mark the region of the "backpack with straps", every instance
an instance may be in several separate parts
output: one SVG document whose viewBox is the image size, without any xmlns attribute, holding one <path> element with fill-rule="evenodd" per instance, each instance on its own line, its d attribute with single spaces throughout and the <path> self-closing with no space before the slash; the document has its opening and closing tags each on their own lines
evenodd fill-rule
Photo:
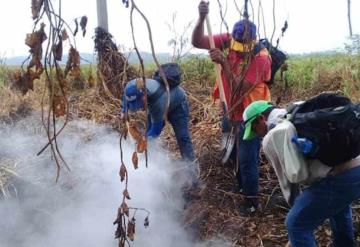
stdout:
<svg viewBox="0 0 360 247">
<path fill-rule="evenodd" d="M 166 63 L 161 65 L 162 70 L 163 69 L 164 73 L 169 85 L 170 90 L 178 86 L 179 86 L 182 81 L 181 75 L 181 71 L 180 66 L 176 63 Z M 162 94 L 166 92 L 165 82 L 163 80 L 160 74 L 160 72 L 158 68 L 154 73 L 153 75 L 153 79 L 161 83 L 159 87 L 152 95 L 148 96 L 148 101 L 150 104 L 156 101 Z"/>
<path fill-rule="evenodd" d="M 308 159 L 318 159 L 325 164 L 332 167 L 343 163 L 356 157 L 360 154 L 360 104 L 353 104 L 349 98 L 335 93 L 323 93 L 308 100 L 301 104 L 288 109 L 289 119 L 294 125 L 297 131 L 299 137 L 309 139 L 315 144 L 311 152 L 305 155 Z"/>
<path fill-rule="evenodd" d="M 253 54 L 255 55 L 260 52 L 261 48 L 265 48 L 269 51 L 271 58 L 272 62 L 271 63 L 271 78 L 267 83 L 267 84 L 272 85 L 274 82 L 275 77 L 276 73 L 281 67 L 285 62 L 287 59 L 287 55 L 276 47 L 273 46 L 268 40 L 269 39 L 263 38 L 265 39 L 260 39 L 256 44 L 253 49 Z"/>
<path fill-rule="evenodd" d="M 163 69 L 166 78 L 168 82 L 170 89 L 175 87 L 179 85 L 181 82 L 181 71 L 180 66 L 176 63 L 166 63 L 159 66 Z M 162 77 L 161 77 L 159 69 L 158 69 L 154 72 L 153 77 L 153 79 L 160 82 L 162 85 L 166 85 L 165 84 Z"/>
</svg>

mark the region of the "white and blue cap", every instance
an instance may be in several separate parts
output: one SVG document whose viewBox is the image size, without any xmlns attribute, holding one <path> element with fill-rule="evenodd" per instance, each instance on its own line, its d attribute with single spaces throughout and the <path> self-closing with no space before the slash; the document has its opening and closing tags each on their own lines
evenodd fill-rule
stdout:
<svg viewBox="0 0 360 247">
<path fill-rule="evenodd" d="M 125 88 L 125 92 L 124 96 L 125 96 L 128 108 L 128 110 L 132 111 L 136 111 L 144 107 L 144 102 L 143 98 L 144 94 L 143 90 L 139 89 L 136 84 L 136 80 L 131 80 L 133 81 L 129 81 L 128 84 Z"/>
<path fill-rule="evenodd" d="M 132 82 L 135 80 L 131 81 L 130 81 L 128 85 L 125 89 L 125 93 L 126 99 L 129 103 L 130 102 L 137 100 L 139 98 L 143 97 L 144 94 L 142 90 L 137 87 L 136 83 Z"/>
</svg>

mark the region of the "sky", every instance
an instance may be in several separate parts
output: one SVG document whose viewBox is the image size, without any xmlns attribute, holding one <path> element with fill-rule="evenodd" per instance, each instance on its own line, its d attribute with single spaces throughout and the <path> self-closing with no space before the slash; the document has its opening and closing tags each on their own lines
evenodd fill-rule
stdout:
<svg viewBox="0 0 360 247">
<path fill-rule="evenodd" d="M 280 30 L 285 20 L 288 20 L 289 27 L 285 34 L 280 41 L 280 48 L 289 53 L 306 53 L 343 48 L 346 38 L 349 34 L 347 15 L 347 0 L 262 0 L 263 12 L 259 19 L 265 19 L 265 25 L 258 21 L 259 13 L 255 11 L 250 17 L 259 27 L 261 38 L 267 37 L 271 38 L 273 30 L 273 9 L 275 13 L 275 32 L 273 43 L 280 35 Z M 168 42 L 175 34 L 169 30 L 168 24 L 172 24 L 172 16 L 176 12 L 175 25 L 178 33 L 182 33 L 185 26 L 189 23 L 195 24 L 198 16 L 197 8 L 199 1 L 189 0 L 176 1 L 172 0 L 135 0 L 136 5 L 144 14 L 150 23 L 155 48 L 155 52 L 173 52 Z M 24 43 L 25 35 L 33 30 L 33 22 L 31 18 L 30 0 L 13 0 L 9 1 L 1 0 L 0 17 L 2 36 L 0 40 L 0 58 L 16 56 L 27 55 L 28 49 Z M 62 0 L 62 17 L 71 27 L 75 27 L 73 19 L 84 15 L 88 17 L 87 33 L 85 38 L 78 34 L 76 38 L 76 47 L 81 52 L 94 53 L 93 43 L 94 29 L 97 25 L 96 0 Z M 126 51 L 134 48 L 130 24 L 130 8 L 125 8 L 121 0 L 107 0 L 109 31 L 114 37 L 115 42 Z M 138 13 L 134 13 L 134 29 L 135 39 L 139 50 L 150 52 L 149 35 L 145 23 Z M 235 1 L 240 8 L 244 5 L 244 0 L 219 0 L 222 6 L 223 14 L 226 10 L 224 18 L 230 30 L 235 22 L 240 19 L 240 15 L 235 6 Z M 221 23 L 220 9 L 218 1 L 210 0 L 210 11 L 209 15 L 213 33 L 227 30 Z M 353 34 L 360 33 L 360 17 L 355 10 L 360 10 L 360 0 L 352 0 L 352 18 Z M 250 0 L 256 10 L 259 0 Z M 60 0 L 52 0 L 53 5 L 58 8 Z M 186 33 L 184 37 L 191 38 L 191 30 Z M 192 52 L 201 52 L 197 49 L 192 49 Z"/>
</svg>

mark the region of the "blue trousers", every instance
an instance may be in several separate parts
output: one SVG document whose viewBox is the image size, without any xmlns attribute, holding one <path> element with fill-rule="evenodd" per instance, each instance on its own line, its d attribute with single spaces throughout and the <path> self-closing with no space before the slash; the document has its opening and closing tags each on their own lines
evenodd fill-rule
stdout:
<svg viewBox="0 0 360 247">
<path fill-rule="evenodd" d="M 189 130 L 189 108 L 188 101 L 184 100 L 181 104 L 176 107 L 170 112 L 168 114 L 168 119 L 171 124 L 173 128 L 181 155 L 184 160 L 191 161 L 195 161 L 195 156 L 192 142 Z"/>
<path fill-rule="evenodd" d="M 259 182 L 258 184 L 259 177 L 259 173 L 258 168 L 259 164 L 260 156 L 261 139 L 257 137 L 251 140 L 243 140 L 243 136 L 245 128 L 242 123 L 238 125 L 239 130 L 238 133 L 237 142 L 233 150 L 230 158 L 232 159 L 234 163 L 237 162 L 238 167 L 238 171 L 236 175 L 239 187 L 243 190 L 243 193 L 247 196 L 255 196 L 258 194 Z M 230 126 L 228 118 L 223 117 L 222 122 L 222 132 L 230 132 Z"/>
<path fill-rule="evenodd" d="M 356 246 L 354 239 L 354 231 L 352 221 L 351 203 L 360 197 L 360 167 L 356 167 L 335 176 L 329 176 L 315 183 L 306 189 L 296 198 L 293 206 L 287 215 L 285 223 L 292 247 L 312 247 L 316 246 L 314 234 L 314 230 L 328 218 L 330 221 L 334 246 L 339 247 L 349 247 Z"/>
<path fill-rule="evenodd" d="M 258 182 L 259 178 L 259 169 L 258 171 L 259 163 L 259 155 L 261 144 L 261 139 L 257 137 L 253 139 L 249 140 L 243 140 L 243 136 L 245 128 L 241 123 L 239 130 L 237 141 L 237 147 L 236 147 L 238 155 L 238 161 L 237 159 L 239 169 L 236 176 L 238 183 L 243 192 L 247 196 L 255 196 L 258 194 L 259 184 Z"/>
</svg>

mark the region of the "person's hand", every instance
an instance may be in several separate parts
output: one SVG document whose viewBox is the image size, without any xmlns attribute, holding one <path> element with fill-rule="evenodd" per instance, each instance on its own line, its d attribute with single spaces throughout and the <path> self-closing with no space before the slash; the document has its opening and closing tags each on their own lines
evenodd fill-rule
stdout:
<svg viewBox="0 0 360 247">
<path fill-rule="evenodd" d="M 212 48 L 209 52 L 211 60 L 216 63 L 223 65 L 225 61 L 225 56 L 221 50 L 217 48 L 213 49 Z"/>
<path fill-rule="evenodd" d="M 147 133 L 147 136 L 150 138 L 155 138 L 159 136 L 165 124 L 165 122 L 163 121 L 161 121 L 157 123 L 152 123 L 150 128 Z"/>
<path fill-rule="evenodd" d="M 204 20 L 206 16 L 209 12 L 209 2 L 201 1 L 199 4 L 198 8 L 199 14 L 199 18 L 202 20 Z"/>
</svg>

